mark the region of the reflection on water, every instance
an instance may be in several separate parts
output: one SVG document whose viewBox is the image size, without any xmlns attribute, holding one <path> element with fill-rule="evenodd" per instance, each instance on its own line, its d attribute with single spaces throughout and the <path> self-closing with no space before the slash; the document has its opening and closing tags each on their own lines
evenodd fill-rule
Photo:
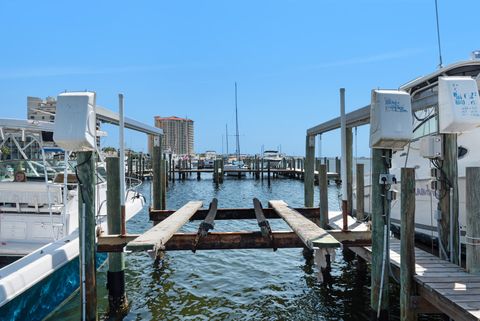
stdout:
<svg viewBox="0 0 480 321">
<path fill-rule="evenodd" d="M 281 249 L 277 251 L 263 250 L 199 251 L 195 254 L 189 251 L 168 252 L 160 265 L 156 266 L 146 253 L 131 253 L 126 256 L 127 293 L 131 306 L 130 312 L 124 320 L 362 320 L 369 320 L 369 269 L 367 264 L 358 260 L 349 252 L 338 251 L 332 266 L 331 277 L 323 284 L 318 284 L 315 267 L 303 258 L 301 249 Z M 292 206 L 303 206 L 303 184 L 299 181 L 283 179 L 273 180 L 271 187 L 249 178 L 241 180 L 227 178 L 222 186 L 215 188 L 211 179 L 178 181 L 169 186 L 167 207 L 171 209 L 178 208 L 190 200 L 203 200 L 205 208 L 213 197 L 218 197 L 220 207 L 253 207 L 252 199 L 257 196 L 266 208 L 268 200 L 283 199 Z M 78 294 L 52 316 L 50 320 L 79 320 L 79 299 Z M 259 230 L 255 220 L 241 221 L 217 221 L 214 231 Z M 99 311 L 103 316 L 108 306 L 106 287 L 106 270 L 104 266 L 97 275 L 98 281 Z M 129 222 L 128 231 L 134 233 L 141 232 L 151 227 L 146 208 Z M 329 190 L 329 205 L 331 209 L 338 209 L 338 189 L 332 185 Z M 270 220 L 273 230 L 288 230 L 286 224 L 279 220 Z M 196 231 L 199 222 L 190 222 L 184 227 L 183 231 Z M 150 198 L 150 185 L 147 181 L 142 188 L 148 202 Z M 392 313 L 398 316 L 398 306 Z M 398 290 L 396 296 L 393 301 L 398 301 Z M 318 203 L 318 189 L 315 196 Z"/>
</svg>

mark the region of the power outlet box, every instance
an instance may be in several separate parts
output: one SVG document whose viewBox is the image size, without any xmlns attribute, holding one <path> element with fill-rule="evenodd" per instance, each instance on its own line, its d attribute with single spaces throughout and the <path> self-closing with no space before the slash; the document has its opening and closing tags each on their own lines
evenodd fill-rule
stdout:
<svg viewBox="0 0 480 321">
<path fill-rule="evenodd" d="M 420 155 L 425 158 L 432 159 L 443 159 L 443 151 L 442 136 L 438 135 L 429 135 L 431 136 L 426 136 L 421 138 L 420 141 Z"/>
<path fill-rule="evenodd" d="M 379 177 L 379 184 L 384 185 L 392 185 L 397 183 L 397 182 L 396 178 L 394 174 L 380 174 Z"/>
</svg>

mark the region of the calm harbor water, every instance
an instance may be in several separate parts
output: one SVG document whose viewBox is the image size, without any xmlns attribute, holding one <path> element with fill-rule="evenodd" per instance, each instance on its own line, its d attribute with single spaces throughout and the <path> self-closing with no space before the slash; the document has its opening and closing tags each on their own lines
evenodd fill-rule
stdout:
<svg viewBox="0 0 480 321">
<path fill-rule="evenodd" d="M 317 280 L 317 268 L 303 258 L 301 249 L 280 249 L 276 251 L 264 250 L 198 251 L 195 255 L 190 251 L 168 252 L 160 265 L 156 266 L 146 253 L 130 253 L 126 255 L 126 289 L 131 308 L 125 320 L 369 320 L 369 287 L 370 281 L 368 265 L 357 259 L 347 251 L 338 250 L 332 266 L 331 278 L 321 285 Z M 190 200 L 203 200 L 205 208 L 213 197 L 218 197 L 220 207 L 252 207 L 252 199 L 257 196 L 266 208 L 268 200 L 282 199 L 292 206 L 303 207 L 303 182 L 287 179 L 272 180 L 271 188 L 267 186 L 267 182 L 256 181 L 250 178 L 244 179 L 226 178 L 224 184 L 216 188 L 209 177 L 197 182 L 193 176 L 185 181 L 177 181 L 168 188 L 167 208 L 177 209 Z M 55 313 L 47 320 L 78 320 L 80 315 L 80 302 L 78 293 Z M 259 230 L 255 220 L 243 221 L 219 221 L 215 223 L 215 231 Z M 103 319 L 108 306 L 107 291 L 105 287 L 107 266 L 105 266 L 97 273 L 99 312 Z M 128 222 L 128 231 L 132 233 L 142 232 L 151 227 L 148 217 L 148 203 L 143 211 Z M 336 186 L 329 186 L 329 209 L 339 210 L 338 195 L 339 191 Z M 273 230 L 289 230 L 288 226 L 280 220 L 270 220 Z M 150 201 L 150 185 L 148 181 L 141 187 L 141 191 Z M 199 222 L 191 222 L 184 227 L 183 231 L 196 231 Z M 398 302 L 398 288 L 394 286 L 391 301 Z M 398 319 L 398 306 L 395 302 L 392 312 L 393 320 Z M 315 196 L 318 203 L 318 188 Z"/>
</svg>

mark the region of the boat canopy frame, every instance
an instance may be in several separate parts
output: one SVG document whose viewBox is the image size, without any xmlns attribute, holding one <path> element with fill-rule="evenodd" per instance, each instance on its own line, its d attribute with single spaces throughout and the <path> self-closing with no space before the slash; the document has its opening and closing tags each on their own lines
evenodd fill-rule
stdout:
<svg viewBox="0 0 480 321">
<path fill-rule="evenodd" d="M 438 97 L 436 89 L 438 82 L 438 78 L 444 76 L 470 76 L 476 79 L 478 84 L 480 84 L 480 60 L 469 60 L 452 64 L 438 70 L 426 76 L 420 77 L 400 86 L 399 89 L 408 92 L 412 98 L 412 111 L 413 113 L 433 107 L 438 108 Z M 346 127 L 349 128 L 370 124 L 370 104 L 350 112 L 345 115 L 346 121 Z M 340 128 L 340 116 L 310 128 L 306 131 L 307 136 L 316 136 Z"/>
</svg>

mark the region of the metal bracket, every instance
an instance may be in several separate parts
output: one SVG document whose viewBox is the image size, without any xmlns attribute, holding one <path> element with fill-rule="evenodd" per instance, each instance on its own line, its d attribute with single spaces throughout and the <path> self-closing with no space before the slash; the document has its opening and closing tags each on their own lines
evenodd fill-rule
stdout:
<svg viewBox="0 0 480 321">
<path fill-rule="evenodd" d="M 265 217 L 261 203 L 257 198 L 254 198 L 253 200 L 255 215 L 262 234 L 264 237 L 268 239 L 274 251 L 278 250 L 275 244 L 272 231 L 268 221 Z"/>
<path fill-rule="evenodd" d="M 214 197 L 213 199 L 209 206 L 209 211 L 207 215 L 200 225 L 197 234 L 193 243 L 192 252 L 195 253 L 197 249 L 199 243 L 201 239 L 202 238 L 207 236 L 209 230 L 214 229 L 214 221 L 217 211 L 218 204 L 218 200 Z"/>
</svg>

